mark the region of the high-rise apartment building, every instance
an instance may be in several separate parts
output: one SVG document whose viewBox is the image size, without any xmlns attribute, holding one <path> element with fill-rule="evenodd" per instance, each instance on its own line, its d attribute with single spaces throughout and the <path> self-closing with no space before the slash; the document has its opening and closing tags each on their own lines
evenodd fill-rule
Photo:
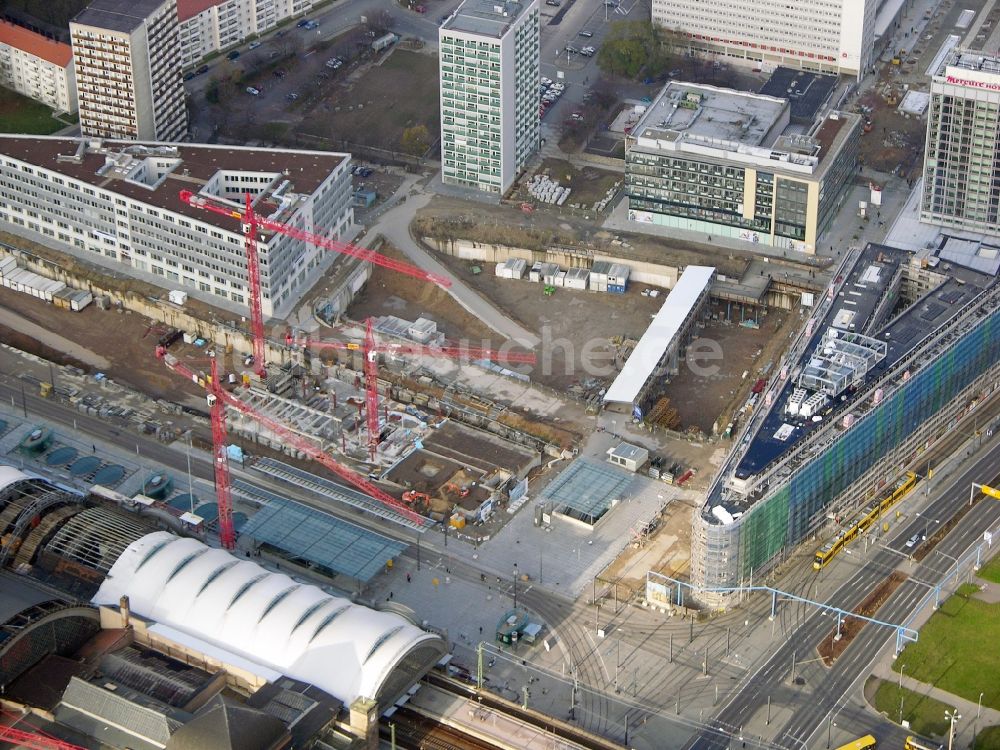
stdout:
<svg viewBox="0 0 1000 750">
<path fill-rule="evenodd" d="M 923 221 L 950 227 L 994 234 L 1000 233 L 1000 102 L 1000 58 L 969 51 L 955 49 L 947 56 L 932 79 L 927 131 L 921 215 Z"/>
<path fill-rule="evenodd" d="M 246 314 L 249 309 L 245 240 L 239 221 L 190 206 L 178 197 L 182 189 L 216 200 L 229 201 L 237 211 L 249 191 L 256 213 L 278 222 L 323 233 L 328 239 L 345 239 L 353 225 L 349 155 L 344 153 L 189 144 L 151 143 L 0 134 L 0 229 L 103 267 L 169 289 L 181 289 L 208 302 Z M 258 237 L 263 314 L 284 317 L 338 257 L 335 253 L 278 232 Z"/>
<path fill-rule="evenodd" d="M 9 22 L 0 20 L 0 83 L 59 112 L 74 112 L 76 108 L 76 90 L 73 73 L 72 51 L 70 46 Z"/>
<path fill-rule="evenodd" d="M 261 34 L 273 28 L 284 19 L 306 13 L 312 9 L 313 0 L 178 0 L 177 7 L 180 26 L 180 62 L 183 67 L 193 66 L 205 56 L 241 42 L 248 37 Z"/>
<path fill-rule="evenodd" d="M 679 32 L 693 50 L 725 59 L 768 67 L 782 65 L 823 72 L 843 73 L 860 77 L 872 65 L 877 0 L 709 0 L 652 0 L 652 21 L 665 29 Z"/>
<path fill-rule="evenodd" d="M 539 1 L 466 0 L 442 26 L 439 33 L 440 55 L 442 182 L 500 194 L 507 190 L 538 146 L 540 137 L 539 86 Z"/>
<path fill-rule="evenodd" d="M 83 135 L 142 140 L 175 141 L 185 139 L 187 132 L 187 117 L 179 56 L 180 42 L 176 0 L 95 0 L 70 23 L 79 106 L 80 125 Z"/>
</svg>

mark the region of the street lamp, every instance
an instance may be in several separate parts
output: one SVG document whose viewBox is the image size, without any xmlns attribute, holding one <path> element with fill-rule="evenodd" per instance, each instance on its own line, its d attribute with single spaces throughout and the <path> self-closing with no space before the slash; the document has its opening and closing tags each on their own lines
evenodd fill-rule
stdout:
<svg viewBox="0 0 1000 750">
<path fill-rule="evenodd" d="M 948 746 L 948 750 L 952 750 L 954 734 L 954 726 L 956 721 L 962 718 L 960 714 L 959 715 L 956 708 L 950 711 L 946 710 L 945 713 L 945 718 L 949 723 Z"/>
<path fill-rule="evenodd" d="M 978 726 L 978 722 L 980 717 L 982 700 L 984 692 L 979 693 L 976 718 L 974 725 L 973 736 L 971 748 L 975 748 L 977 735 Z"/>
<path fill-rule="evenodd" d="M 901 692 L 902 688 L 902 683 L 903 673 L 905 669 L 906 665 L 902 664 L 900 669 L 899 678 L 899 689 Z"/>
<path fill-rule="evenodd" d="M 514 563 L 513 576 L 513 606 L 516 610 L 517 606 L 517 588 L 518 568 L 517 563 Z"/>
</svg>

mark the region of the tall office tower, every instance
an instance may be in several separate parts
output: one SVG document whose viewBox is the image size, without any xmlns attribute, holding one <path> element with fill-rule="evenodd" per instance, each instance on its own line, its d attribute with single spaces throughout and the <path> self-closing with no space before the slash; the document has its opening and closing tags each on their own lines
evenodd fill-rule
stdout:
<svg viewBox="0 0 1000 750">
<path fill-rule="evenodd" d="M 652 21 L 665 29 L 680 32 L 693 50 L 732 60 L 768 66 L 784 65 L 822 72 L 840 73 L 861 76 L 872 65 L 877 0 L 765 0 L 652 0 Z"/>
<path fill-rule="evenodd" d="M 439 32 L 440 62 L 442 179 L 444 183 L 476 188 L 488 192 L 503 194 L 538 147 L 540 138 L 539 85 L 539 1 L 466 0 L 442 26 Z"/>
<path fill-rule="evenodd" d="M 180 65 L 179 27 L 176 0 L 95 0 L 70 23 L 78 97 L 81 130 L 84 135 L 142 140 L 175 141 L 185 139 L 187 132 L 187 117 Z"/>
<path fill-rule="evenodd" d="M 1000 58 L 964 50 L 955 49 L 947 56 L 932 78 L 925 156 L 921 219 L 931 223 L 985 233 L 1000 233 Z"/>
</svg>

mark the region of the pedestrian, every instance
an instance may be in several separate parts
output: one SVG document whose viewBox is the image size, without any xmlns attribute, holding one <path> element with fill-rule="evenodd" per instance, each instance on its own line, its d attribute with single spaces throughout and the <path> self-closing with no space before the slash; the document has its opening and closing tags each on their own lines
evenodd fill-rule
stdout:
<svg viewBox="0 0 1000 750">
<path fill-rule="evenodd" d="M 406 579 L 407 583 L 410 583 L 411 581 L 411 574 L 408 572 L 406 575 Z"/>
<path fill-rule="evenodd" d="M 394 596 L 394 592 L 390 591 L 388 596 L 388 600 L 392 600 Z"/>
<path fill-rule="evenodd" d="M 96 454 L 96 444 L 92 444 L 92 452 Z"/>
</svg>

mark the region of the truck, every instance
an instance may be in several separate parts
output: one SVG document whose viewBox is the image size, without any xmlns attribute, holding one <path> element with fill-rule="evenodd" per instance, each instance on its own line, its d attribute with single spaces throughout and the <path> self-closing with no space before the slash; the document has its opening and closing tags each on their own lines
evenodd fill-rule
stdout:
<svg viewBox="0 0 1000 750">
<path fill-rule="evenodd" d="M 378 52 L 388 47 L 398 41 L 398 36 L 395 34 L 390 32 L 376 39 L 370 44 L 373 51 Z"/>
</svg>

